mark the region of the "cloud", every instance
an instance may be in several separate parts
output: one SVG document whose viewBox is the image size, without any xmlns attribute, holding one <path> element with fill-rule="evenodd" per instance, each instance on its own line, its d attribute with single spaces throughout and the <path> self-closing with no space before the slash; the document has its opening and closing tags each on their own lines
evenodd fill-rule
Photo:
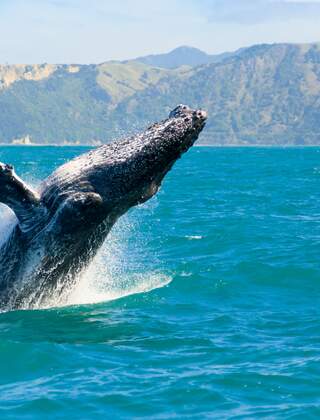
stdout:
<svg viewBox="0 0 320 420">
<path fill-rule="evenodd" d="M 232 23 L 248 25 L 270 22 L 297 20 L 314 20 L 320 18 L 320 1 L 302 0 L 200 0 L 202 7 L 202 11 L 207 17 L 210 22 L 221 23 Z"/>
</svg>

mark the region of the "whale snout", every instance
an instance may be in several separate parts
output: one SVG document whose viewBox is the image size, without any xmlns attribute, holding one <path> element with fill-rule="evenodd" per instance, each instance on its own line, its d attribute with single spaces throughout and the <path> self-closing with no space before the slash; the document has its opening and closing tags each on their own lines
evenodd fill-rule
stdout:
<svg viewBox="0 0 320 420">
<path fill-rule="evenodd" d="M 203 110 L 197 110 L 193 112 L 193 124 L 196 129 L 201 130 L 202 130 L 203 126 L 204 126 L 207 119 L 207 112 Z"/>
<path fill-rule="evenodd" d="M 184 118 L 186 122 L 187 120 L 191 121 L 192 120 L 193 125 L 196 127 L 202 127 L 205 122 L 207 118 L 207 112 L 203 110 L 199 109 L 198 110 L 194 110 L 187 106 L 182 104 L 180 104 L 174 109 L 170 112 L 169 117 L 170 118 Z"/>
<path fill-rule="evenodd" d="M 203 110 L 197 110 L 196 112 L 195 110 L 196 115 L 196 119 L 197 118 L 201 120 L 206 120 L 207 118 L 207 112 Z"/>
</svg>

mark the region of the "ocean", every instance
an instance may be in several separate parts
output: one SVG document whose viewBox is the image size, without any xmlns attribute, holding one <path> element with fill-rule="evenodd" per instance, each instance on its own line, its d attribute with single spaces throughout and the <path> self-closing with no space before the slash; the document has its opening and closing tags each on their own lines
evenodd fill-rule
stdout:
<svg viewBox="0 0 320 420">
<path fill-rule="evenodd" d="M 259 418 L 303 419 L 320 418 L 320 148 L 224 148 L 194 147 L 175 166 L 166 178 L 158 195 L 144 205 L 134 208 L 117 223 L 95 260 L 79 280 L 67 306 L 59 307 L 53 296 L 50 308 L 0 313 L 0 419 L 25 419 L 188 418 L 192 419 Z M 87 150 L 80 147 L 17 147 L 0 147 L 0 161 L 14 164 L 17 173 L 34 186 L 65 161 Z M 1 236 L 10 217 L 7 211 L 1 211 Z"/>
</svg>

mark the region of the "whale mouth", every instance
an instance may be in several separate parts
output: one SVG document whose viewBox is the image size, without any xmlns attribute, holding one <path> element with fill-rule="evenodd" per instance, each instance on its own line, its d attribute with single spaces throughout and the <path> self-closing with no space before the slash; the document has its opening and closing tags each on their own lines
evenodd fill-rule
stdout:
<svg viewBox="0 0 320 420">
<path fill-rule="evenodd" d="M 160 188 L 161 184 L 161 180 L 157 181 L 155 178 L 148 186 L 143 193 L 143 194 L 139 200 L 138 199 L 138 204 L 142 204 L 149 200 L 151 198 L 157 193 Z M 163 175 L 161 179 L 163 179 L 164 175 Z"/>
</svg>

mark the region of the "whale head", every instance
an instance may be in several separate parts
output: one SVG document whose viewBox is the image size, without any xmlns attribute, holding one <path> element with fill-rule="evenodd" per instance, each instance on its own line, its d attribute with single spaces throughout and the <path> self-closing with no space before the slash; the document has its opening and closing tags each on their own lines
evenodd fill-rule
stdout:
<svg viewBox="0 0 320 420">
<path fill-rule="evenodd" d="M 100 223 L 108 217 L 114 221 L 131 207 L 144 202 L 153 196 L 158 190 L 166 174 L 177 160 L 194 144 L 205 124 L 207 116 L 205 111 L 192 109 L 184 105 L 180 105 L 171 111 L 168 118 L 152 125 L 144 132 L 100 147 L 80 156 L 64 165 L 51 175 L 42 185 L 42 200 L 53 216 L 67 200 L 79 203 L 79 210 L 75 204 L 76 211 L 73 212 L 80 216 L 81 223 L 90 221 L 90 226 Z M 72 226 L 72 220 L 77 221 L 78 219 L 70 216 L 68 226 Z M 87 224 L 82 224 L 82 228 L 86 229 Z M 72 214 L 73 209 L 68 213 Z"/>
<path fill-rule="evenodd" d="M 177 160 L 193 145 L 206 123 L 207 115 L 204 110 L 194 110 L 184 105 L 180 105 L 171 111 L 168 118 L 162 122 L 151 125 L 145 132 L 121 141 L 102 147 L 101 152 L 104 156 L 100 178 L 92 181 L 95 185 L 95 189 L 103 198 L 105 205 L 109 208 L 119 208 L 126 211 L 128 208 L 146 201 L 157 192 L 166 174 Z"/>
</svg>

